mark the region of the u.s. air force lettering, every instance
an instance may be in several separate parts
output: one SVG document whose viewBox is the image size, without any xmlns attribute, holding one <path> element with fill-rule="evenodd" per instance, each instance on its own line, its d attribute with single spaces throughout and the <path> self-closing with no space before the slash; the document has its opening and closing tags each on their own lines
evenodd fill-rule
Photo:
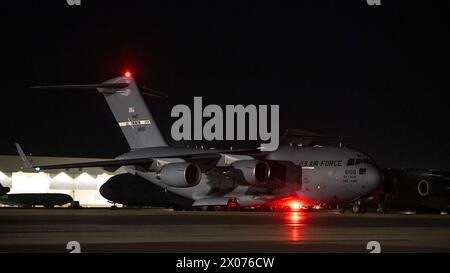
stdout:
<svg viewBox="0 0 450 273">
<path fill-rule="evenodd" d="M 299 164 L 300 166 L 305 167 L 337 167 L 342 166 L 342 160 L 308 160 L 304 161 L 300 161 Z"/>
</svg>

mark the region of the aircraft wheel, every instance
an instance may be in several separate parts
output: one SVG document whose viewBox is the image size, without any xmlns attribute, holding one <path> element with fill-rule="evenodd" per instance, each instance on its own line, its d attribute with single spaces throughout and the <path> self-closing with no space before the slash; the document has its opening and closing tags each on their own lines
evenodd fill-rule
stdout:
<svg viewBox="0 0 450 273">
<path fill-rule="evenodd" d="M 360 213 L 361 211 L 361 206 L 357 204 L 354 204 L 352 208 L 352 212 L 355 213 Z"/>
<path fill-rule="evenodd" d="M 366 213 L 367 209 L 367 206 L 366 205 L 362 205 L 361 208 L 361 213 Z"/>
<path fill-rule="evenodd" d="M 384 203 L 380 202 L 377 204 L 377 210 L 376 210 L 377 212 L 382 214 L 386 213 L 386 209 Z"/>
<path fill-rule="evenodd" d="M 450 205 L 447 205 L 447 207 L 446 205 L 440 213 L 440 215 L 448 215 L 448 214 L 450 210 L 449 207 L 450 209 Z"/>
</svg>

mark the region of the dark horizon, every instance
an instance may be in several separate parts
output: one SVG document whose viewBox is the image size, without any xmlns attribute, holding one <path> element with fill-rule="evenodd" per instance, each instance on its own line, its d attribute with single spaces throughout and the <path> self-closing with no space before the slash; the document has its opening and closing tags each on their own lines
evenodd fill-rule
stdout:
<svg viewBox="0 0 450 273">
<path fill-rule="evenodd" d="M 382 6 L 368 6 L 365 0 L 341 1 L 303 1 L 294 5 L 254 1 L 225 4 L 199 1 L 195 3 L 120 1 L 82 1 L 81 7 L 70 7 L 63 1 L 53 2 L 31 1 L 27 4 L 4 3 L 2 22 L 6 53 L 3 59 L 4 79 L 1 110 L 0 154 L 16 154 L 14 142 L 19 142 L 26 151 L 35 155 L 91 157 L 113 157 L 128 150 L 128 146 L 102 96 L 93 90 L 84 92 L 32 90 L 29 86 L 44 84 L 98 83 L 121 74 L 130 68 L 139 84 L 170 94 L 167 100 L 145 98 L 165 137 L 170 139 L 170 128 L 174 119 L 169 117 L 171 108 L 179 103 L 192 105 L 194 96 L 202 96 L 205 104 L 280 104 L 280 136 L 287 128 L 297 128 L 333 135 L 348 136 L 342 140 L 345 144 L 359 149 L 370 155 L 384 168 L 434 168 L 450 170 L 450 130 L 448 126 L 448 40 L 450 4 L 441 0 L 413 3 L 406 1 L 382 1 Z"/>
</svg>

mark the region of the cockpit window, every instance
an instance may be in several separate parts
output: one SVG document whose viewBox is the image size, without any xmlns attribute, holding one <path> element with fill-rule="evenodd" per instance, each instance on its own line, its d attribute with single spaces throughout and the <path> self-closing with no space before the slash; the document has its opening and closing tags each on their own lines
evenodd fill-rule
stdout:
<svg viewBox="0 0 450 273">
<path fill-rule="evenodd" d="M 372 164 L 372 161 L 369 159 L 363 159 L 363 163 L 368 164 Z"/>
<path fill-rule="evenodd" d="M 349 160 L 348 158 L 347 166 L 350 166 L 362 164 L 370 164 L 368 165 L 374 164 L 371 159 L 366 158 L 362 159 L 360 158 L 354 159 L 356 158 L 350 158 Z"/>
</svg>

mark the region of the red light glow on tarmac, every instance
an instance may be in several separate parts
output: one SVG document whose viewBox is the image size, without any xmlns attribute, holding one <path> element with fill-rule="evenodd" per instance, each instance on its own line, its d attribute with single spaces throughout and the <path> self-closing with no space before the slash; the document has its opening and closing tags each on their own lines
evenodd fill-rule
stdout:
<svg viewBox="0 0 450 273">
<path fill-rule="evenodd" d="M 304 219 L 304 214 L 303 214 L 299 212 L 290 212 L 285 214 L 284 219 L 286 224 L 288 235 L 288 241 L 293 244 L 298 243 L 301 241 L 301 232 L 302 222 Z"/>
<path fill-rule="evenodd" d="M 289 197 L 282 198 L 274 201 L 267 206 L 273 208 L 274 211 L 301 211 L 302 209 L 306 209 L 309 205 L 310 207 L 310 202 L 306 201 L 307 200 L 302 200 L 297 197 L 293 196 L 289 196 Z"/>
</svg>

